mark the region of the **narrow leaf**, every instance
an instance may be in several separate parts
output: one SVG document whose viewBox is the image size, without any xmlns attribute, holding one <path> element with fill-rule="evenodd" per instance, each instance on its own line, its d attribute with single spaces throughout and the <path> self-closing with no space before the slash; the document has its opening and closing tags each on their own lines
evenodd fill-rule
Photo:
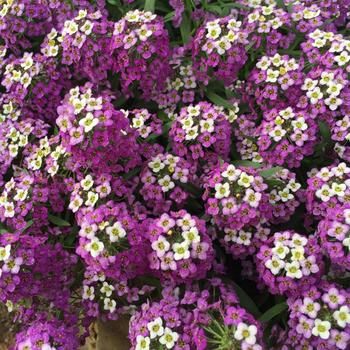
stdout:
<svg viewBox="0 0 350 350">
<path fill-rule="evenodd" d="M 152 11 L 150 12 L 154 13 L 155 5 L 155 0 L 146 0 L 145 3 L 144 10 L 147 11 Z"/>
<path fill-rule="evenodd" d="M 257 168 L 261 167 L 261 164 L 256 162 L 245 160 L 236 160 L 238 161 L 233 161 L 232 164 L 236 166 L 250 167 Z"/>
<path fill-rule="evenodd" d="M 237 284 L 234 281 L 233 283 L 235 287 L 236 293 L 240 301 L 240 305 L 247 309 L 250 312 L 255 316 L 259 317 L 261 314 L 261 313 L 256 305 L 249 295 Z"/>
<path fill-rule="evenodd" d="M 191 29 L 191 22 L 189 17 L 186 12 L 183 15 L 181 24 L 180 29 L 182 40 L 184 44 L 188 43 L 190 37 Z"/>
<path fill-rule="evenodd" d="M 233 105 L 227 101 L 227 100 L 216 94 L 210 91 L 207 91 L 206 95 L 210 101 L 214 103 L 216 105 L 222 106 L 228 109 L 232 109 L 233 107 Z"/>
<path fill-rule="evenodd" d="M 263 170 L 259 172 L 262 177 L 267 178 L 265 177 L 270 177 L 275 174 L 279 171 L 282 170 L 282 167 L 276 166 L 278 167 L 273 167 L 269 169 Z"/>
<path fill-rule="evenodd" d="M 59 217 L 49 214 L 48 217 L 50 222 L 57 226 L 61 227 L 65 227 L 70 226 L 70 223 L 63 219 Z"/>
<path fill-rule="evenodd" d="M 275 305 L 265 312 L 259 319 L 259 321 L 264 322 L 264 323 L 269 321 L 276 316 L 280 314 L 285 310 L 289 307 L 288 306 L 286 303 L 287 302 L 282 302 L 282 303 Z"/>
</svg>

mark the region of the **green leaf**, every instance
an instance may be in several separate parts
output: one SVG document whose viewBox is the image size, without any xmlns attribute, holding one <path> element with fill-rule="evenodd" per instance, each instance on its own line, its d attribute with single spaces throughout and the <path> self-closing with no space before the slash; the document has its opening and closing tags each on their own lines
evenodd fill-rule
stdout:
<svg viewBox="0 0 350 350">
<path fill-rule="evenodd" d="M 187 13 L 184 13 L 182 17 L 182 21 L 181 24 L 180 29 L 182 40 L 184 44 L 187 44 L 189 40 L 191 31 L 191 21 Z"/>
<path fill-rule="evenodd" d="M 137 167 L 133 169 L 127 173 L 125 173 L 122 177 L 127 180 L 131 178 L 140 172 L 141 168 L 139 167 Z"/>
<path fill-rule="evenodd" d="M 259 163 L 246 160 L 237 160 L 232 162 L 232 164 L 236 166 L 250 167 L 257 168 L 261 167 L 261 164 Z"/>
<path fill-rule="evenodd" d="M 263 170 L 259 172 L 260 176 L 264 177 L 265 178 L 270 177 L 275 174 L 279 171 L 283 169 L 282 167 L 276 166 L 278 167 L 273 167 L 269 169 Z"/>
<path fill-rule="evenodd" d="M 240 301 L 240 305 L 244 307 L 244 308 L 255 316 L 258 317 L 262 314 L 261 313 L 256 305 L 249 295 L 237 284 L 234 281 L 233 283 L 235 287 L 236 293 Z"/>
<path fill-rule="evenodd" d="M 276 316 L 280 314 L 285 310 L 289 307 L 288 306 L 286 302 L 282 302 L 282 303 L 275 305 L 268 310 L 262 315 L 260 316 L 259 321 L 260 321 L 264 323 L 269 321 Z"/>
<path fill-rule="evenodd" d="M 49 221 L 55 225 L 61 227 L 66 227 L 70 226 L 70 223 L 63 219 L 59 217 L 49 214 L 48 217 Z"/>
<path fill-rule="evenodd" d="M 29 220 L 23 230 L 24 232 L 26 230 L 33 225 L 34 221 L 33 220 Z"/>
<path fill-rule="evenodd" d="M 110 5 L 117 6 L 121 6 L 120 0 L 107 0 L 107 1 Z"/>
<path fill-rule="evenodd" d="M 321 134 L 323 140 L 327 142 L 327 143 L 331 141 L 331 132 L 328 123 L 327 123 L 323 121 L 319 121 L 318 125 L 319 125 L 320 134 Z"/>
<path fill-rule="evenodd" d="M 164 15 L 164 22 L 167 22 L 172 20 L 175 14 L 175 11 L 171 11 L 173 12 L 169 12 L 165 17 Z"/>
<path fill-rule="evenodd" d="M 210 101 L 214 103 L 216 105 L 222 106 L 228 109 L 232 109 L 233 107 L 234 106 L 225 99 L 213 92 L 207 90 L 206 95 Z"/>
<path fill-rule="evenodd" d="M 145 3 L 144 10 L 147 11 L 152 11 L 150 12 L 154 13 L 155 5 L 155 0 L 146 0 Z"/>
</svg>

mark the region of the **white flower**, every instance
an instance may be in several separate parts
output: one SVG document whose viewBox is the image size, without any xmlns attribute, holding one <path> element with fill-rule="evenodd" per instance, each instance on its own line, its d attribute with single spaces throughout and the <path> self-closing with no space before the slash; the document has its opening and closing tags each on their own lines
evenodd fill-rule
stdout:
<svg viewBox="0 0 350 350">
<path fill-rule="evenodd" d="M 150 348 L 150 338 L 148 337 L 143 337 L 142 335 L 138 335 L 136 339 L 136 345 L 135 350 L 149 350 Z"/>
<path fill-rule="evenodd" d="M 167 349 L 169 349 L 173 348 L 179 337 L 178 333 L 172 331 L 170 328 L 166 327 L 163 335 L 159 340 L 160 344 L 165 345 Z"/>
<path fill-rule="evenodd" d="M 350 224 L 350 209 L 345 209 L 343 213 L 344 219 L 345 217 L 345 222 L 348 224 Z"/>
<path fill-rule="evenodd" d="M 188 259 L 190 257 L 190 253 L 189 249 L 188 242 L 184 241 L 186 242 L 178 243 L 174 243 L 172 246 L 172 248 L 175 254 L 174 253 L 174 258 L 176 261 L 184 259 Z"/>
<path fill-rule="evenodd" d="M 82 187 L 85 191 L 87 191 L 92 187 L 94 183 L 93 179 L 91 175 L 87 175 L 80 183 Z"/>
<path fill-rule="evenodd" d="M 334 60 L 338 63 L 339 66 L 342 66 L 349 62 L 350 58 L 350 57 L 347 51 L 342 51 L 340 55 L 336 56 L 335 56 Z"/>
<path fill-rule="evenodd" d="M 339 197 L 344 197 L 346 188 L 346 185 L 342 183 L 343 184 L 339 184 L 335 182 L 332 184 L 331 190 L 332 188 L 333 193 Z"/>
<path fill-rule="evenodd" d="M 348 306 L 344 305 L 340 307 L 341 308 L 333 313 L 333 316 L 339 326 L 340 327 L 345 328 L 347 324 L 350 324 L 350 310 Z"/>
<path fill-rule="evenodd" d="M 299 262 L 295 261 L 291 262 L 293 263 L 287 263 L 285 267 L 287 277 L 295 278 L 299 279 L 302 278 L 302 271 L 300 270 L 300 266 Z"/>
<path fill-rule="evenodd" d="M 88 197 L 89 198 L 85 201 L 85 205 L 93 207 L 96 203 L 98 201 L 99 195 L 96 193 L 92 191 L 89 191 L 87 195 Z"/>
<path fill-rule="evenodd" d="M 80 27 L 80 31 L 84 33 L 86 35 L 90 35 L 94 26 L 94 25 L 91 21 L 87 20 L 86 20 L 84 24 Z"/>
<path fill-rule="evenodd" d="M 237 183 L 241 186 L 246 188 L 250 187 L 251 184 L 254 180 L 254 176 L 248 175 L 247 173 L 243 172 L 242 172 L 239 179 Z"/>
<path fill-rule="evenodd" d="M 5 261 L 9 259 L 11 250 L 11 246 L 12 245 L 8 244 L 4 247 L 0 247 L 0 261 Z"/>
<path fill-rule="evenodd" d="M 308 241 L 307 238 L 300 235 L 296 233 L 294 234 L 293 235 L 291 241 L 292 245 L 296 246 L 294 247 L 304 246 L 306 245 Z"/>
<path fill-rule="evenodd" d="M 95 287 L 91 286 L 84 285 L 83 289 L 83 293 L 82 298 L 85 300 L 90 300 L 90 301 L 94 300 L 95 296 L 94 292 L 94 288 Z"/>
<path fill-rule="evenodd" d="M 197 228 L 196 227 L 192 227 L 187 231 L 182 232 L 182 235 L 186 242 L 191 243 L 199 243 L 200 241 L 200 236 Z"/>
<path fill-rule="evenodd" d="M 294 197 L 294 196 L 291 192 L 290 194 L 289 188 L 284 188 L 283 191 L 279 191 L 278 194 L 280 197 L 282 201 L 282 202 L 286 202 L 293 199 Z"/>
<path fill-rule="evenodd" d="M 187 129 L 186 132 L 185 140 L 188 141 L 196 139 L 198 135 L 198 127 L 197 125 Z"/>
<path fill-rule="evenodd" d="M 267 56 L 263 56 L 256 65 L 256 67 L 260 69 L 261 70 L 266 70 L 270 67 L 271 63 L 268 57 Z"/>
<path fill-rule="evenodd" d="M 14 208 L 14 204 L 11 202 L 5 202 L 3 206 L 5 210 L 4 215 L 5 217 L 10 218 L 14 217 L 15 213 Z"/>
<path fill-rule="evenodd" d="M 115 290 L 114 286 L 110 285 L 106 282 L 103 282 L 103 286 L 101 287 L 100 291 L 108 297 L 110 297 L 111 296 L 113 291 Z"/>
<path fill-rule="evenodd" d="M 163 236 L 159 236 L 159 237 L 156 241 L 152 242 L 152 246 L 151 244 L 152 249 L 156 251 L 157 256 L 160 258 L 170 249 L 170 244 Z"/>
<path fill-rule="evenodd" d="M 202 132 L 207 132 L 212 133 L 214 130 L 214 120 L 212 119 L 205 119 L 200 121 L 201 131 Z"/>
<path fill-rule="evenodd" d="M 236 169 L 236 168 L 234 165 L 230 164 L 227 168 L 222 174 L 223 177 L 226 178 L 231 181 L 236 181 L 238 177 L 241 173 L 242 172 L 240 169 Z"/>
<path fill-rule="evenodd" d="M 286 134 L 286 130 L 284 130 L 281 126 L 277 125 L 273 130 L 269 132 L 269 136 L 273 138 L 273 140 L 277 142 L 281 140 L 284 136 Z"/>
<path fill-rule="evenodd" d="M 141 41 L 145 41 L 152 35 L 152 31 L 148 29 L 148 28 L 144 23 L 136 32 L 138 35 Z"/>
<path fill-rule="evenodd" d="M 320 89 L 321 88 L 317 87 L 312 90 L 309 90 L 307 93 L 307 97 L 309 97 L 310 101 L 312 104 L 316 104 L 317 102 L 323 98 L 323 94 Z"/>
<path fill-rule="evenodd" d="M 291 260 L 294 261 L 300 261 L 305 259 L 304 255 L 305 251 L 303 247 L 298 247 L 291 250 Z"/>
<path fill-rule="evenodd" d="M 343 85 L 336 83 L 333 82 L 328 84 L 328 89 L 325 91 L 332 96 L 338 96 L 340 93 L 343 87 Z"/>
<path fill-rule="evenodd" d="M 237 328 L 234 334 L 234 338 L 237 340 L 243 340 L 248 344 L 253 346 L 256 342 L 257 327 L 254 325 L 248 325 L 242 322 L 240 322 L 237 326 Z"/>
<path fill-rule="evenodd" d="M 315 89 L 318 83 L 318 81 L 317 80 L 313 80 L 309 78 L 306 78 L 304 82 L 304 83 L 301 88 L 303 89 L 301 90 L 304 90 L 311 91 Z"/>
<path fill-rule="evenodd" d="M 100 253 L 104 250 L 104 246 L 103 242 L 99 241 L 97 237 L 95 237 L 86 245 L 85 249 L 89 252 L 90 252 L 91 256 L 95 258 L 100 255 Z"/>
<path fill-rule="evenodd" d="M 152 171 L 156 173 L 163 169 L 164 169 L 165 165 L 161 160 L 159 157 L 154 157 L 151 162 L 150 161 L 148 165 L 152 170 Z"/>
<path fill-rule="evenodd" d="M 148 323 L 147 326 L 148 329 L 150 333 L 150 338 L 152 339 L 158 336 L 159 337 L 163 335 L 164 333 L 163 323 L 161 317 L 157 317 L 154 321 Z"/>
<path fill-rule="evenodd" d="M 216 193 L 215 194 L 215 198 L 220 199 L 225 198 L 223 197 L 228 197 L 230 194 L 230 190 L 229 185 L 228 183 L 220 184 L 222 183 L 219 183 L 215 184 L 215 189 Z"/>
<path fill-rule="evenodd" d="M 286 246 L 282 244 L 284 243 L 278 243 L 280 242 L 276 243 L 274 248 L 272 249 L 272 253 L 276 255 L 281 259 L 284 259 L 289 252 L 291 250 Z"/>
<path fill-rule="evenodd" d="M 325 85 L 329 86 L 334 84 L 333 81 L 334 77 L 334 73 L 330 72 L 322 72 L 321 77 L 320 83 L 321 85 Z M 337 85 L 336 83 L 335 85 Z"/>
<path fill-rule="evenodd" d="M 326 99 L 325 100 L 325 104 L 329 106 L 330 110 L 334 111 L 335 110 L 343 103 L 343 100 L 335 96 L 331 96 Z"/>
<path fill-rule="evenodd" d="M 226 37 L 222 37 L 221 39 L 215 42 L 215 47 L 219 55 L 223 55 L 225 52 L 231 48 L 231 44 L 229 40 Z"/>
<path fill-rule="evenodd" d="M 333 167 L 332 170 L 333 174 L 337 176 L 342 176 L 350 172 L 350 168 L 346 166 L 347 165 L 343 162 L 341 163 L 339 163 L 337 167 Z"/>
<path fill-rule="evenodd" d="M 175 186 L 174 182 L 172 182 L 170 177 L 171 176 L 167 175 L 162 178 L 158 180 L 158 183 L 161 187 L 163 192 L 167 192 L 175 187 Z"/>
<path fill-rule="evenodd" d="M 308 128 L 308 125 L 306 123 L 304 118 L 302 117 L 297 118 L 296 120 L 292 121 L 292 125 L 295 131 L 296 128 L 297 129 L 304 131 Z"/>
<path fill-rule="evenodd" d="M 221 32 L 221 29 L 219 25 L 217 23 L 216 25 L 210 26 L 207 25 L 207 32 L 206 37 L 209 39 L 215 40 L 216 39 L 220 36 Z"/>
<path fill-rule="evenodd" d="M 109 238 L 111 242 L 115 242 L 119 240 L 120 238 L 124 238 L 126 236 L 126 232 L 122 225 L 118 221 L 114 223 L 113 226 L 109 226 L 106 228 L 106 232 L 109 236 Z"/>
<path fill-rule="evenodd" d="M 176 220 L 176 224 L 184 230 L 188 230 L 192 227 L 194 227 L 196 226 L 196 222 L 192 217 L 191 215 L 187 213 L 187 214 L 184 215 L 183 218 L 178 219 Z"/>
<path fill-rule="evenodd" d="M 187 111 L 190 117 L 195 116 L 199 116 L 200 112 L 200 106 L 198 105 L 195 106 L 191 105 L 188 108 L 187 106 Z"/>
<path fill-rule="evenodd" d="M 265 266 L 273 273 L 271 274 L 277 275 L 280 271 L 285 266 L 285 262 L 276 257 L 272 257 L 272 258 L 268 260 L 265 262 Z"/>
<path fill-rule="evenodd" d="M 323 321 L 319 319 L 316 319 L 314 325 L 313 330 L 312 328 L 312 333 L 314 336 L 318 336 L 322 338 L 323 339 L 327 339 L 330 337 L 330 333 L 329 331 L 331 327 L 331 323 L 327 321 Z"/>
<path fill-rule="evenodd" d="M 88 112 L 84 118 L 83 118 L 79 121 L 79 125 L 83 127 L 84 128 L 84 132 L 87 133 L 93 129 L 99 122 L 99 119 L 94 117 L 94 115 L 90 112 Z"/>
<path fill-rule="evenodd" d="M 279 72 L 278 70 L 274 70 L 269 68 L 268 70 L 267 68 L 267 75 L 266 82 L 270 82 L 272 83 L 276 82 L 278 77 L 279 77 Z"/>
<path fill-rule="evenodd" d="M 251 207 L 256 208 L 258 207 L 262 196 L 261 193 L 255 191 L 251 189 L 247 189 L 244 196 L 243 200 L 248 203 Z"/>
<path fill-rule="evenodd" d="M 321 188 L 322 189 L 317 190 L 316 192 L 316 196 L 322 200 L 324 202 L 328 202 L 333 195 L 333 193 L 331 189 L 327 184 L 323 184 Z"/>
<path fill-rule="evenodd" d="M 116 307 L 116 301 L 109 298 L 105 298 L 104 301 L 104 310 L 108 310 L 111 314 L 112 313 L 115 311 Z"/>
<path fill-rule="evenodd" d="M 81 206 L 83 202 L 83 199 L 78 195 L 76 195 L 73 200 L 71 200 L 69 205 L 69 209 L 71 209 L 73 213 L 77 212 L 78 210 Z"/>
</svg>

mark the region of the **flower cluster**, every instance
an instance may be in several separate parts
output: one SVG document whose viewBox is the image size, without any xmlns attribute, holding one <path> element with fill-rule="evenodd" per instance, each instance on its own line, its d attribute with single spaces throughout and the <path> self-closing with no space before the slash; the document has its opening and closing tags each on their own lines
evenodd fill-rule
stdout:
<svg viewBox="0 0 350 350">
<path fill-rule="evenodd" d="M 349 203 L 345 205 L 337 205 L 332 209 L 330 209 L 326 217 L 319 222 L 316 234 L 320 237 L 323 249 L 327 254 L 332 262 L 333 263 L 344 267 L 348 270 L 350 270 L 350 226 L 349 228 L 350 220 L 350 208 Z"/>
<path fill-rule="evenodd" d="M 306 237 L 292 231 L 285 231 L 281 232 L 277 232 L 261 246 L 259 253 L 256 255 L 258 272 L 261 279 L 268 287 L 272 294 L 283 294 L 292 295 L 301 291 L 307 289 L 320 279 L 323 271 L 323 263 L 321 250 L 317 243 L 316 238 L 312 236 Z"/>
<path fill-rule="evenodd" d="M 339 349 L 344 350 L 348 348 L 350 344 L 350 338 L 349 333 L 350 323 L 349 292 L 333 284 L 323 283 L 317 287 L 312 287 L 300 297 L 288 299 L 288 304 L 291 311 L 288 323 L 290 328 L 286 344 L 291 347 L 302 344 L 311 349 Z"/>
<path fill-rule="evenodd" d="M 142 187 L 140 193 L 148 204 L 152 206 L 155 212 L 164 210 L 166 207 L 170 208 L 173 202 L 179 205 L 183 204 L 186 200 L 189 194 L 181 186 L 193 180 L 194 176 L 194 170 L 192 165 L 182 158 L 169 154 L 164 154 L 160 153 L 150 159 L 141 174 Z"/>
<path fill-rule="evenodd" d="M 238 77 L 238 73 L 245 63 L 248 57 L 245 47 L 249 42 L 248 39 L 249 31 L 244 28 L 242 22 L 231 16 L 222 18 L 218 18 L 212 21 L 208 21 L 205 25 L 198 30 L 194 39 L 192 51 L 192 57 L 194 72 L 197 79 L 207 85 L 212 78 L 223 81 L 225 85 L 230 86 Z"/>
<path fill-rule="evenodd" d="M 148 256 L 150 268 L 156 272 L 163 279 L 168 279 L 176 281 L 192 280 L 198 278 L 203 278 L 205 274 L 211 267 L 214 254 L 211 242 L 206 230 L 205 222 L 183 210 L 176 212 L 165 213 L 155 220 L 151 219 L 144 222 L 147 229 L 145 236 L 148 240 L 151 247 L 152 251 Z"/>
<path fill-rule="evenodd" d="M 165 80 L 170 73 L 170 69 L 168 60 L 170 53 L 169 40 L 167 31 L 165 30 L 163 21 L 161 18 L 150 12 L 135 10 L 129 12 L 120 20 L 114 24 L 114 29 L 111 41 L 111 46 L 112 52 L 115 57 L 112 69 L 120 76 L 121 82 L 121 87 L 123 92 L 130 95 L 132 87 L 137 83 L 145 98 L 150 98 L 151 92 L 155 88 L 161 88 Z"/>
<path fill-rule="evenodd" d="M 340 163 L 336 165 L 325 167 L 319 170 L 315 169 L 310 175 L 310 178 L 307 180 L 308 186 L 306 193 L 306 206 L 308 211 L 316 217 L 324 217 L 329 209 L 333 208 L 338 204 L 344 204 L 349 202 L 350 198 L 349 196 L 350 192 L 349 190 L 350 182 L 348 178 L 350 169 L 345 163 Z"/>
<path fill-rule="evenodd" d="M 104 94 L 94 97 L 91 85 L 88 84 L 82 87 L 78 87 L 71 89 L 57 110 L 58 114 L 56 122 L 59 128 L 59 133 L 62 138 L 62 143 L 68 152 L 72 154 L 74 161 L 82 167 L 90 169 L 98 174 L 105 173 L 117 173 L 123 170 L 128 171 L 137 165 L 139 160 L 138 147 L 136 140 L 137 136 L 136 131 L 131 128 L 129 120 L 122 111 L 115 110 L 111 102 L 111 98 L 108 94 Z"/>
<path fill-rule="evenodd" d="M 267 216 L 269 211 L 268 196 L 264 191 L 267 187 L 262 178 L 254 169 L 239 167 L 235 167 L 234 165 L 225 163 L 212 172 L 205 180 L 204 186 L 205 190 L 203 198 L 206 202 L 206 212 L 213 217 L 215 222 L 218 226 L 223 228 L 238 229 L 253 222 L 259 216 Z"/>
<path fill-rule="evenodd" d="M 171 139 L 175 153 L 181 156 L 197 161 L 204 159 L 208 161 L 217 162 L 218 155 L 225 160 L 228 157 L 231 133 L 230 122 L 234 121 L 238 110 L 238 106 L 227 113 L 223 109 L 211 104 L 207 102 L 200 102 L 197 104 L 182 108 L 179 114 L 173 122 L 169 135 Z"/>
</svg>

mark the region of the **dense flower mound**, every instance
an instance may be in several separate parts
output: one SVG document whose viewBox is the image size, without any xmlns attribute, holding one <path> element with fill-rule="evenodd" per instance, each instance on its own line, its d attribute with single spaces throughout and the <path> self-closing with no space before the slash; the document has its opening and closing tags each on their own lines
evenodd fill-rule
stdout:
<svg viewBox="0 0 350 350">
<path fill-rule="evenodd" d="M 224 82 L 225 85 L 230 85 L 236 80 L 240 69 L 242 68 L 248 57 L 244 46 L 250 42 L 248 40 L 249 30 L 242 28 L 242 22 L 237 20 L 235 17 L 227 16 L 229 17 L 219 18 L 208 22 L 201 28 L 197 32 L 193 42 L 192 57 L 195 75 L 197 79 L 207 85 L 211 78 L 215 78 Z"/>
<path fill-rule="evenodd" d="M 270 228 L 268 223 L 264 220 L 260 220 L 257 217 L 256 221 L 250 224 L 246 225 L 239 229 L 235 229 L 225 228 L 219 233 L 219 239 L 221 244 L 225 249 L 227 253 L 232 255 L 236 259 L 244 259 L 248 256 L 250 256 L 257 252 L 267 239 L 270 235 Z"/>
<path fill-rule="evenodd" d="M 105 173 L 116 174 L 122 171 L 127 171 L 135 167 L 139 161 L 138 146 L 136 142 L 137 134 L 135 130 L 131 128 L 129 120 L 122 111 L 115 110 L 111 100 L 111 96 L 104 94 L 94 97 L 91 85 L 87 84 L 82 87 L 78 87 L 71 89 L 64 99 L 62 104 L 57 108 L 58 116 L 56 123 L 59 128 L 59 133 L 62 138 L 62 144 L 71 155 L 75 167 L 80 166 L 86 169 L 90 169 L 97 174 Z"/>
<path fill-rule="evenodd" d="M 146 220 L 143 225 L 146 226 L 145 237 L 148 240 L 152 250 L 148 257 L 150 269 L 154 271 L 162 279 L 176 281 L 192 280 L 204 277 L 206 272 L 211 268 L 212 261 L 214 257 L 214 253 L 210 238 L 207 233 L 204 221 L 188 213 L 184 209 L 177 212 L 164 213 L 159 218 Z"/>
<path fill-rule="evenodd" d="M 42 54 L 46 57 L 55 59 L 58 65 L 70 67 L 73 75 L 80 79 L 84 77 L 91 79 L 92 82 L 106 80 L 107 69 L 111 69 L 112 61 L 109 50 L 110 42 L 110 37 L 112 30 L 112 23 L 107 20 L 100 11 L 90 13 L 86 10 L 80 10 L 76 16 L 71 19 L 67 19 L 63 24 L 63 28 L 58 32 L 54 27 L 48 34 L 42 45 L 41 50 Z"/>
<path fill-rule="evenodd" d="M 170 209 L 172 205 L 179 206 L 183 205 L 189 194 L 180 186 L 195 181 L 195 170 L 194 165 L 182 158 L 171 154 L 164 154 L 160 153 L 150 159 L 141 173 L 141 180 L 142 186 L 140 193 L 147 204 L 147 205 L 152 207 L 154 212 L 163 212 L 166 208 Z"/>
<path fill-rule="evenodd" d="M 350 168 L 343 162 L 338 164 L 326 167 L 319 170 L 315 169 L 311 172 L 308 181 L 307 179 L 308 187 L 306 193 L 306 205 L 308 212 L 318 218 L 326 216 L 328 211 L 338 205 L 349 203 L 350 198 L 349 196 L 350 192 L 348 188 L 350 184 L 349 177 Z"/>
<path fill-rule="evenodd" d="M 268 287 L 271 293 L 291 295 L 299 294 L 303 290 L 307 290 L 321 278 L 324 266 L 321 250 L 317 243 L 316 238 L 312 236 L 306 237 L 292 231 L 286 231 L 282 232 L 277 232 L 261 246 L 259 253 L 256 255 L 257 263 L 257 268 L 260 278 Z"/>
<path fill-rule="evenodd" d="M 114 30 L 110 45 L 114 58 L 112 70 L 120 76 L 120 82 L 122 90 L 125 94 L 130 94 L 133 87 L 137 85 L 145 98 L 150 98 L 152 89 L 162 87 L 166 78 L 170 75 L 169 58 L 171 52 L 169 44 L 168 32 L 164 29 L 164 23 L 162 19 L 151 12 L 135 10 L 129 12 L 119 21 L 114 24 Z"/>
<path fill-rule="evenodd" d="M 218 167 L 209 175 L 204 184 L 205 191 L 203 198 L 206 203 L 206 211 L 208 215 L 212 216 L 216 224 L 221 228 L 239 229 L 246 225 L 253 223 L 260 214 L 264 218 L 270 211 L 268 200 L 268 196 L 264 191 L 268 187 L 255 169 L 250 168 L 236 167 L 231 164 L 225 163 Z"/>
<path fill-rule="evenodd" d="M 175 153 L 198 162 L 205 160 L 213 163 L 217 162 L 219 157 L 227 159 L 230 148 L 230 143 L 231 131 L 230 124 L 235 118 L 238 107 L 228 113 L 219 107 L 206 102 L 200 102 L 199 104 L 183 107 L 172 125 L 169 135 L 171 139 Z"/>
<path fill-rule="evenodd" d="M 335 350 L 339 349 L 343 350 L 348 349 L 350 342 L 350 311 L 349 292 L 341 288 L 334 284 L 324 283 L 316 287 L 312 287 L 300 297 L 287 299 L 290 310 L 290 317 L 288 322 L 290 329 L 286 343 L 282 349 L 291 349 L 296 346 L 303 346 L 309 349 L 324 349 Z"/>
<path fill-rule="evenodd" d="M 140 350 L 293 350 L 350 350 L 350 145 L 350 38 L 350 0 L 219 0 L 203 1 L 107 0 L 0 0 L 0 302 L 13 318 L 14 342 L 6 347 L 15 350 L 79 350 L 95 321 L 131 317 L 129 335 L 131 349 Z"/>
<path fill-rule="evenodd" d="M 225 284 L 218 278 L 210 279 L 202 291 L 198 284 L 175 290 L 167 288 L 163 290 L 162 297 L 159 302 L 146 303 L 142 305 L 141 310 L 132 317 L 129 336 L 132 344 L 132 349 L 150 349 L 155 347 L 161 349 L 215 349 L 219 348 L 227 350 L 237 347 L 241 349 L 254 349 L 259 350 L 263 349 L 261 339 L 261 325 L 245 309 L 240 306 L 236 295 L 231 286 Z M 218 296 L 213 298 L 214 289 Z"/>
<path fill-rule="evenodd" d="M 343 206 L 338 205 L 331 209 L 325 219 L 320 221 L 318 225 L 317 234 L 320 238 L 322 243 L 322 247 L 333 264 L 337 264 L 344 267 L 348 270 L 350 270 L 350 233 L 349 229 L 350 217 L 349 219 L 350 211 L 350 205 L 347 204 Z"/>
<path fill-rule="evenodd" d="M 153 92 L 152 99 L 163 109 L 170 115 L 174 114 L 178 110 L 179 106 L 190 104 L 194 102 L 198 87 L 197 80 L 194 74 L 192 62 L 189 56 L 189 47 L 179 47 L 174 49 L 169 63 L 172 69 L 171 76 L 166 78 L 166 83 L 163 90 L 159 91 L 158 89 Z"/>
</svg>

